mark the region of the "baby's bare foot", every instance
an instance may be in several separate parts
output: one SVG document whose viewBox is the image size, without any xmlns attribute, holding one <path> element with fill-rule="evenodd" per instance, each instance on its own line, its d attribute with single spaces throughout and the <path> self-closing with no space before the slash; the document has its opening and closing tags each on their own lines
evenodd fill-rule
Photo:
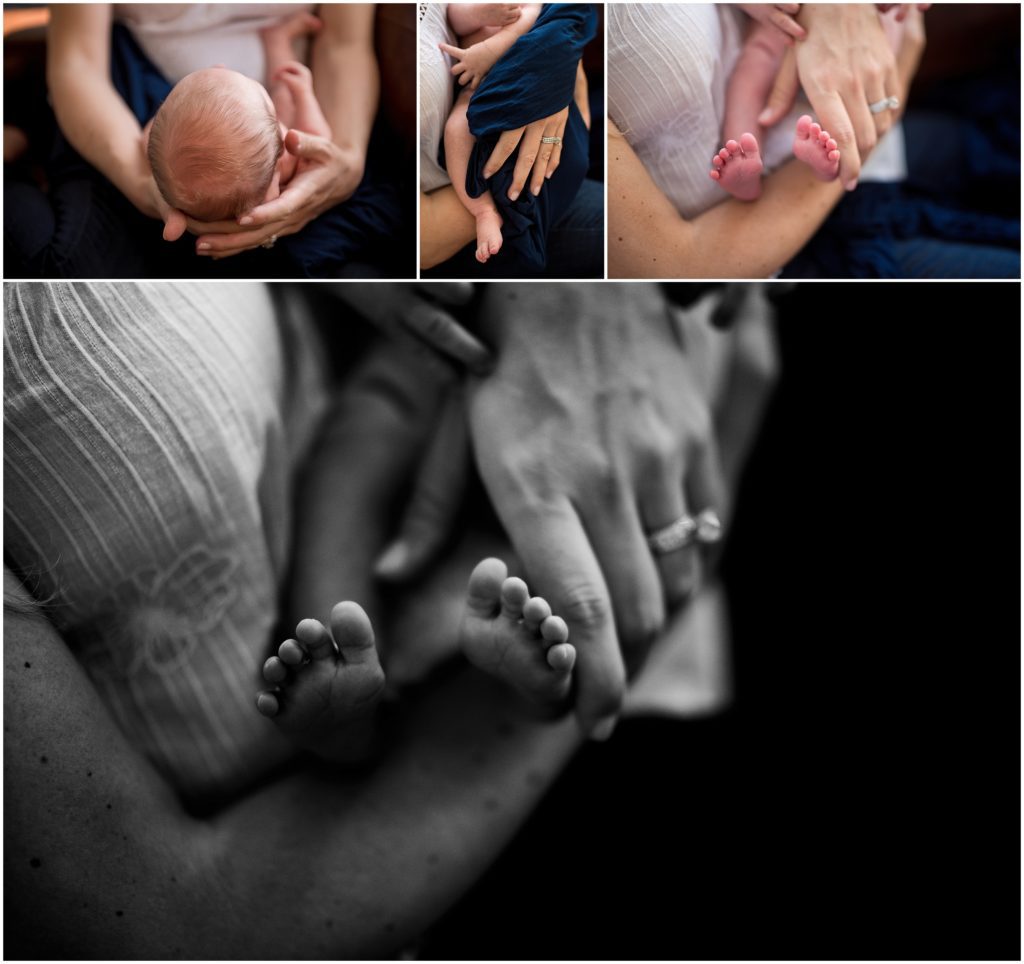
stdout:
<svg viewBox="0 0 1024 964">
<path fill-rule="evenodd" d="M 507 568 L 501 560 L 489 558 L 477 564 L 470 578 L 465 612 L 460 627 L 460 645 L 468 660 L 481 670 L 506 682 L 535 704 L 557 704 L 568 696 L 576 653 L 574 647 L 568 643 L 568 627 L 562 618 L 551 615 L 550 605 L 540 597 L 530 598 L 525 581 L 515 577 L 507 578 Z"/>
<path fill-rule="evenodd" d="M 263 667 L 263 678 L 275 688 L 260 692 L 256 701 L 259 712 L 274 719 L 279 728 L 298 745 L 327 759 L 349 761 L 355 756 L 353 743 L 362 741 L 366 728 L 355 725 L 370 714 L 382 694 L 385 678 L 377 654 L 372 626 L 364 610 L 355 602 L 341 602 L 334 607 L 330 619 L 330 632 L 316 619 L 305 619 L 297 625 L 295 638 L 281 643 L 277 655 L 269 658 Z"/>
<path fill-rule="evenodd" d="M 761 193 L 761 175 L 764 166 L 759 151 L 757 139 L 750 133 L 743 133 L 739 141 L 729 140 L 726 144 L 712 159 L 711 178 L 717 181 L 722 187 L 739 200 L 750 201 L 757 199 Z"/>
<path fill-rule="evenodd" d="M 830 181 L 838 177 L 840 154 L 835 140 L 806 114 L 798 119 L 793 147 L 794 156 L 808 165 L 821 180 Z"/>
<path fill-rule="evenodd" d="M 478 247 L 476 253 L 476 259 L 481 263 L 486 263 L 490 257 L 497 254 L 500 250 L 503 240 L 501 232 L 502 219 L 495 208 L 490 208 L 476 215 Z"/>
</svg>

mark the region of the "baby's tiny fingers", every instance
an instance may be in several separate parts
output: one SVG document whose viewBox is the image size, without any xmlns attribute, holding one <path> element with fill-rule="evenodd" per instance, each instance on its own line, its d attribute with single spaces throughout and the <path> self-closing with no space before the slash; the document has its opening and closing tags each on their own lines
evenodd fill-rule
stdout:
<svg viewBox="0 0 1024 964">
<path fill-rule="evenodd" d="M 465 56 L 466 52 L 465 50 L 445 43 L 440 43 L 439 46 L 442 51 L 454 58 L 460 60 Z"/>
</svg>

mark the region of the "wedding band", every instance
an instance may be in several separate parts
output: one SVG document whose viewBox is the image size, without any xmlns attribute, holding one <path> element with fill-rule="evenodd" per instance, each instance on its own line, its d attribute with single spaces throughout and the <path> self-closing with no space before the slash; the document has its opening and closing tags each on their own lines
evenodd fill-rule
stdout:
<svg viewBox="0 0 1024 964">
<path fill-rule="evenodd" d="M 273 234 L 259 246 L 268 250 L 273 248 L 278 238 L 277 234 Z"/>
<path fill-rule="evenodd" d="M 548 144 L 562 144 L 562 138 L 558 136 L 545 136 L 541 138 L 541 143 Z"/>
<path fill-rule="evenodd" d="M 874 103 L 869 104 L 869 111 L 873 114 L 879 114 L 886 110 L 890 109 L 894 110 L 899 108 L 900 102 L 898 98 L 894 96 L 888 96 Z"/>
<path fill-rule="evenodd" d="M 695 538 L 698 543 L 705 544 L 712 544 L 720 541 L 722 534 L 722 524 L 715 510 L 711 509 L 705 509 L 696 516 L 696 525 Z"/>
<path fill-rule="evenodd" d="M 688 546 L 693 542 L 698 526 L 697 522 L 688 514 L 684 514 L 672 523 L 648 535 L 647 540 L 648 545 L 654 555 L 665 555 Z"/>
</svg>

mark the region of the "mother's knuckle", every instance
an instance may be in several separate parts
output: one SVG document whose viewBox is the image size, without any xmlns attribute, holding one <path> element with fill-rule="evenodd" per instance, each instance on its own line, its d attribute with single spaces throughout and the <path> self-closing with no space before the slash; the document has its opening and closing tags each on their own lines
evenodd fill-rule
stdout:
<svg viewBox="0 0 1024 964">
<path fill-rule="evenodd" d="M 562 613 L 569 623 L 586 630 L 595 630 L 604 628 L 609 624 L 611 617 L 610 602 L 597 586 L 589 581 L 568 586 L 563 593 Z"/>
<path fill-rule="evenodd" d="M 627 649 L 648 649 L 664 628 L 665 620 L 664 606 L 659 600 L 645 603 L 634 603 L 624 608 L 619 620 L 620 643 Z"/>
</svg>

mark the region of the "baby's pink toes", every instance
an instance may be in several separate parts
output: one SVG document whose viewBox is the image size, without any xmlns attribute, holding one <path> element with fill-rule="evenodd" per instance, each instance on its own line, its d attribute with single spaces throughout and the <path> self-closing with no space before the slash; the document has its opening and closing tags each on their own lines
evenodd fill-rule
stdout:
<svg viewBox="0 0 1024 964">
<path fill-rule="evenodd" d="M 710 177 L 737 199 L 750 201 L 757 198 L 761 191 L 761 176 L 763 165 L 756 138 L 750 132 L 742 134 L 739 141 L 731 139 L 727 141 L 725 146 L 712 158 L 712 168 L 709 172 Z"/>
<path fill-rule="evenodd" d="M 798 119 L 793 148 L 794 153 L 797 158 L 810 166 L 816 175 L 823 180 L 833 180 L 838 174 L 838 164 L 840 156 L 835 139 L 807 115 L 803 115 Z"/>
</svg>

